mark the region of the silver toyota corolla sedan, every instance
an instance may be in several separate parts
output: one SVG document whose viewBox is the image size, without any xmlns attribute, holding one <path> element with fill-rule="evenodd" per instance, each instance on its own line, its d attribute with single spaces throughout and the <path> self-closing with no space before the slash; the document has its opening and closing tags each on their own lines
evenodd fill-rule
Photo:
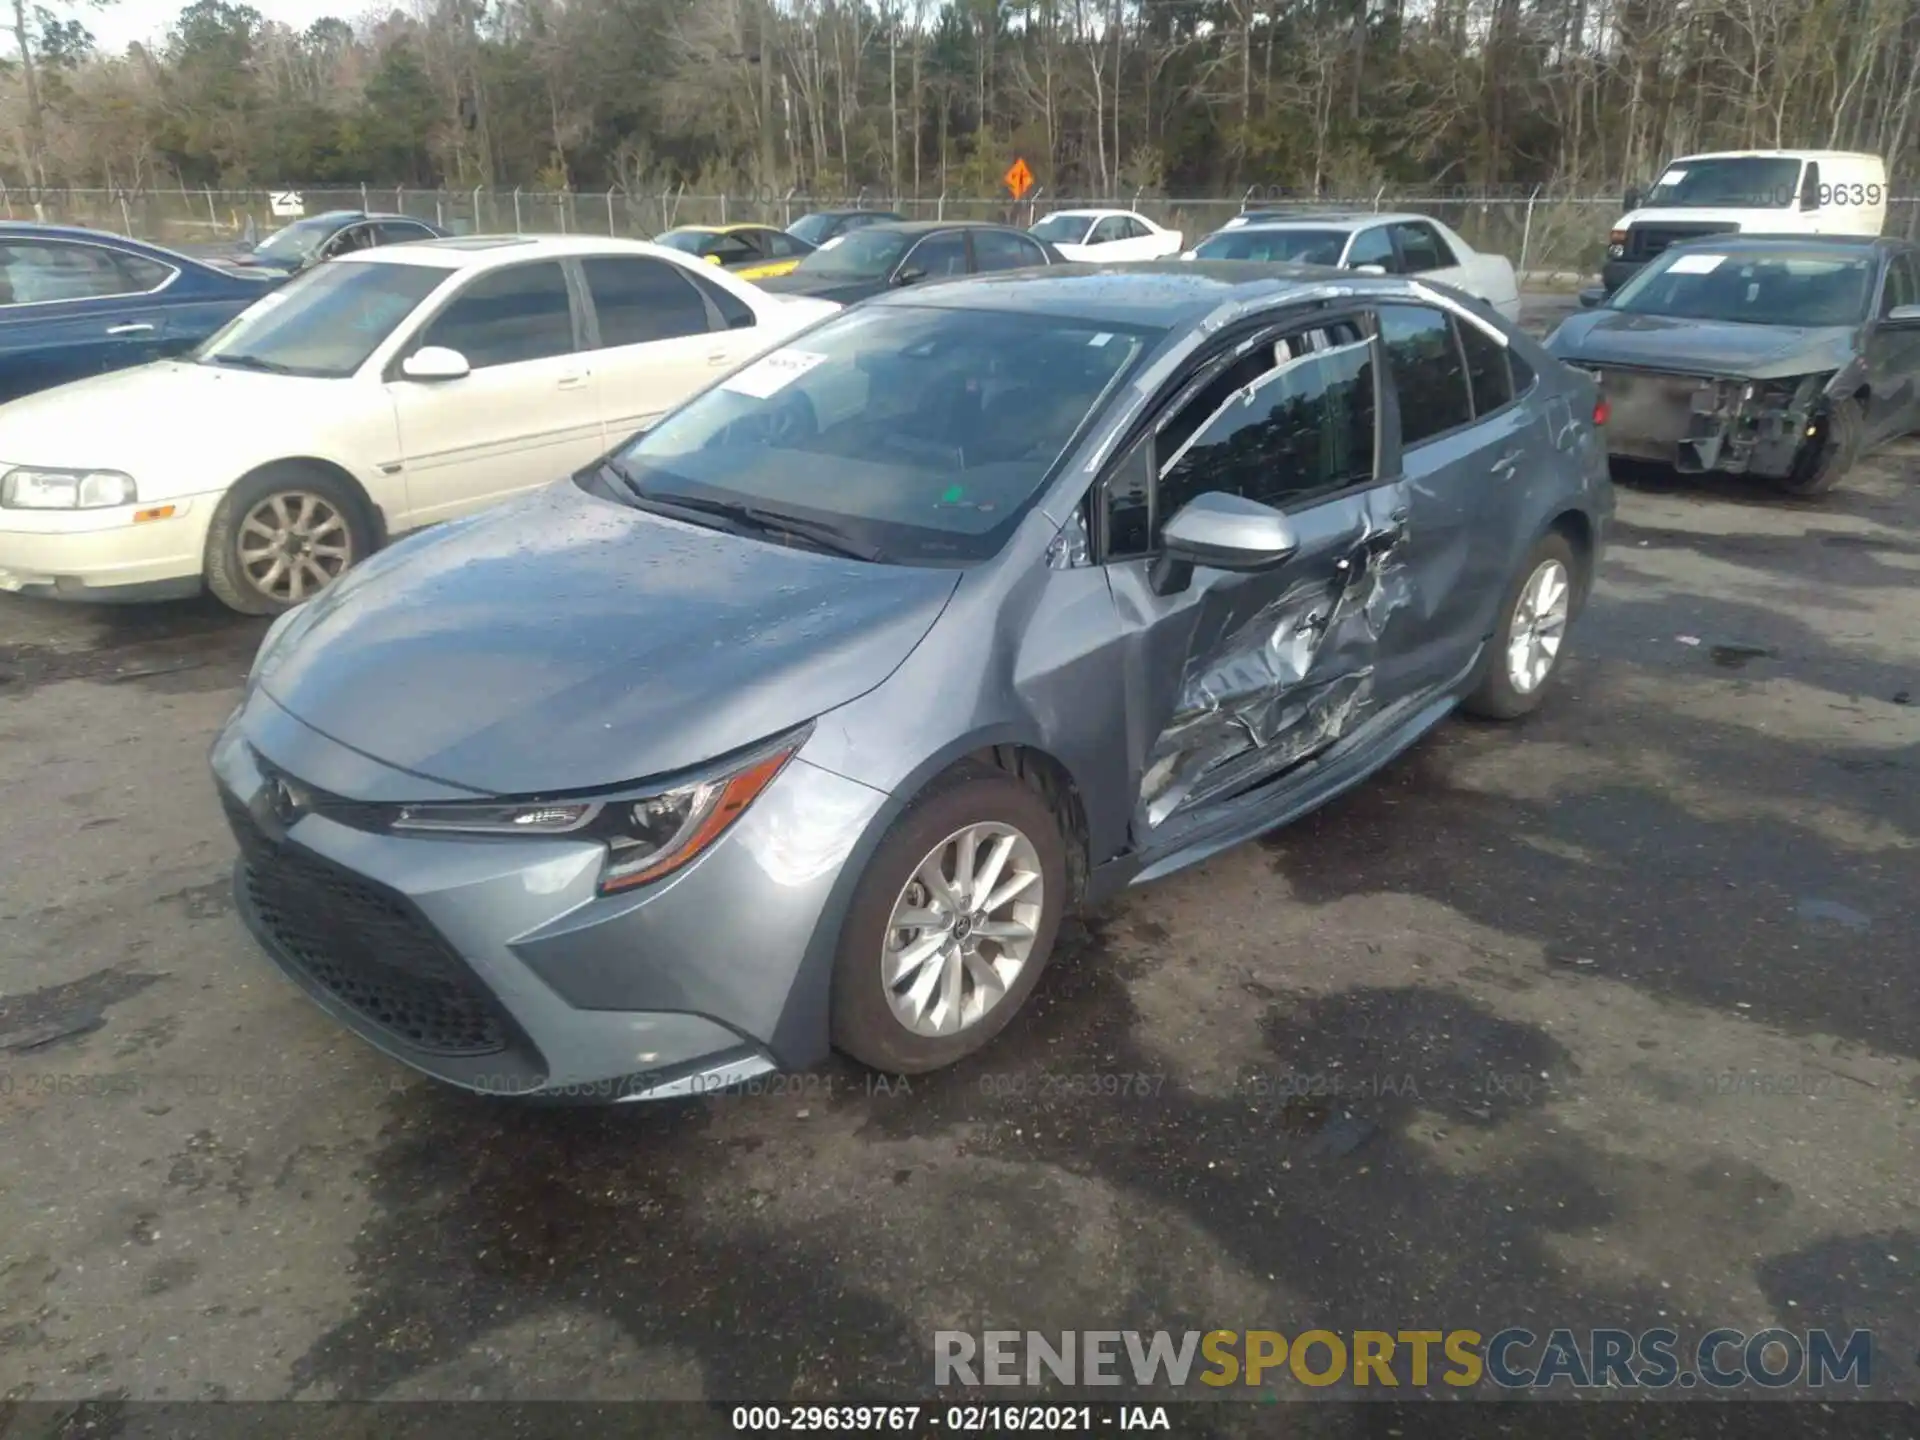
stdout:
<svg viewBox="0 0 1920 1440">
<path fill-rule="evenodd" d="M 694 1093 L 843 1052 L 889 1073 L 925 1072 L 978 1050 L 1013 1019 L 1040 979 L 1065 911 L 1167 874 L 1296 817 L 1365 778 L 1459 707 L 1514 718 L 1539 704 L 1603 549 L 1613 507 L 1595 388 L 1476 302 L 1434 285 L 1308 269 L 1187 263 L 1010 274 L 916 288 L 840 313 L 719 381 L 585 473 L 396 545 L 273 626 L 212 761 L 237 840 L 240 912 L 272 960 L 342 1024 L 417 1069 L 481 1093 L 620 1099 Z"/>
</svg>

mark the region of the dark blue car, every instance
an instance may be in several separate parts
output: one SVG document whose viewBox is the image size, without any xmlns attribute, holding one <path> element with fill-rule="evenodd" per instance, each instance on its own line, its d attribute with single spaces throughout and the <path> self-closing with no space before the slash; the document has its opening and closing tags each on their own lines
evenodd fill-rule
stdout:
<svg viewBox="0 0 1920 1440">
<path fill-rule="evenodd" d="M 154 246 L 95 231 L 30 223 L 0 223 L 0 402 L 82 378 L 189 351 L 270 289 L 276 277 L 229 272 Z"/>
<path fill-rule="evenodd" d="M 328 212 L 294 221 L 235 258 L 234 264 L 291 275 L 322 261 L 360 249 L 450 236 L 451 232 L 435 224 L 403 215 L 344 210 Z"/>
</svg>

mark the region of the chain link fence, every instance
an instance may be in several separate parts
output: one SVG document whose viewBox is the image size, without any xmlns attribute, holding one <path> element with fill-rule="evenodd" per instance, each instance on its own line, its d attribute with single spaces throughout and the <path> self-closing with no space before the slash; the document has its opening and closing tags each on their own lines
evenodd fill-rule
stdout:
<svg viewBox="0 0 1920 1440">
<path fill-rule="evenodd" d="M 1279 187 L 1256 187 L 1227 198 L 1169 198 L 1138 194 L 1102 199 L 1048 196 L 1043 190 L 1017 203 L 1002 197 L 889 198 L 868 192 L 842 197 L 811 196 L 795 191 L 700 195 L 678 190 L 645 193 L 625 191 L 437 190 L 361 186 L 298 188 L 303 211 L 366 210 L 406 214 L 460 233 L 579 233 L 647 239 L 675 225 L 757 222 L 784 226 L 812 209 L 861 207 L 892 210 L 911 219 L 974 219 L 1026 225 L 1056 209 L 1114 206 L 1134 209 L 1195 242 L 1245 209 L 1411 211 L 1440 218 L 1479 250 L 1506 256 L 1534 283 L 1576 282 L 1598 272 L 1609 225 L 1622 211 L 1619 196 L 1574 196 L 1547 191 L 1379 191 L 1364 195 L 1309 198 Z M 192 252 L 219 252 L 262 238 L 287 221 L 274 213 L 272 191 L 179 188 L 154 190 L 54 189 L 32 192 L 0 187 L 0 211 L 5 217 L 81 225 L 113 231 Z M 1886 233 L 1920 239 L 1920 187 L 1903 187 L 1903 194 L 1890 201 Z"/>
</svg>

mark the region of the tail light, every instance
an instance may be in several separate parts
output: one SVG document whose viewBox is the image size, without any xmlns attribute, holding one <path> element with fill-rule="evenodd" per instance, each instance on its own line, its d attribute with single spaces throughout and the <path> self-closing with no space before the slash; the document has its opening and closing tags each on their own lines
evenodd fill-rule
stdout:
<svg viewBox="0 0 1920 1440">
<path fill-rule="evenodd" d="M 1627 231 L 1622 228 L 1610 230 L 1608 244 L 1613 245 L 1624 246 L 1627 239 Z"/>
<path fill-rule="evenodd" d="M 1610 404 L 1603 395 L 1596 399 L 1593 411 L 1593 422 L 1596 427 L 1605 425 L 1610 417 Z"/>
</svg>

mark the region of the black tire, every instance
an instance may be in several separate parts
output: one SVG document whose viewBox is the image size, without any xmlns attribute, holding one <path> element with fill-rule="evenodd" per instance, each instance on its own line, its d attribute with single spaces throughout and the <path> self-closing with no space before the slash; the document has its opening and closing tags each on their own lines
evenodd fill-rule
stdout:
<svg viewBox="0 0 1920 1440">
<path fill-rule="evenodd" d="M 832 1039 L 838 1049 L 871 1068 L 891 1074 L 919 1074 L 948 1066 L 984 1047 L 998 1035 L 1026 1002 L 1051 956 L 1067 897 L 1066 854 L 1058 820 L 1043 797 L 1029 786 L 998 768 L 972 763 L 939 777 L 895 822 L 875 852 L 859 882 L 841 935 L 832 988 Z M 945 840 L 967 826 L 994 821 L 1016 829 L 1034 845 L 1043 890 L 1028 959 L 998 1001 L 967 1028 L 951 1035 L 931 1036 L 915 1033 L 897 1018 L 888 999 L 881 958 L 895 904 L 922 862 Z"/>
<path fill-rule="evenodd" d="M 1802 496 L 1822 495 L 1837 487 L 1853 469 L 1860 456 L 1864 435 L 1864 418 L 1858 401 L 1849 396 L 1833 402 L 1824 420 L 1816 424 L 1818 434 L 1810 438 L 1796 457 L 1792 471 L 1778 482 L 1780 488 L 1791 494 Z"/>
<path fill-rule="evenodd" d="M 325 588 L 307 576 L 304 591 L 298 598 L 268 592 L 247 571 L 249 557 L 241 552 L 243 544 L 250 537 L 243 532 L 244 521 L 257 507 L 283 496 L 292 507 L 295 497 L 315 497 L 337 515 L 347 554 L 338 574 L 365 559 L 373 547 L 374 530 L 358 492 L 333 474 L 309 463 L 288 462 L 263 468 L 234 485 L 223 498 L 211 522 L 205 550 L 205 574 L 208 587 L 227 607 L 247 615 L 276 615 Z M 328 555 L 320 568 L 331 571 L 335 561 Z"/>
<path fill-rule="evenodd" d="M 1569 582 L 1568 623 L 1585 589 L 1585 576 L 1579 559 L 1567 538 L 1556 531 L 1540 538 L 1520 567 L 1503 600 L 1498 623 L 1486 651 L 1477 685 L 1461 704 L 1469 713 L 1485 718 L 1506 721 L 1524 716 L 1539 706 L 1565 652 L 1563 629 L 1561 649 L 1552 657 L 1552 667 L 1531 690 L 1518 690 L 1511 675 L 1508 654 L 1518 607 L 1533 577 L 1550 561 L 1557 561 L 1564 569 Z"/>
</svg>

